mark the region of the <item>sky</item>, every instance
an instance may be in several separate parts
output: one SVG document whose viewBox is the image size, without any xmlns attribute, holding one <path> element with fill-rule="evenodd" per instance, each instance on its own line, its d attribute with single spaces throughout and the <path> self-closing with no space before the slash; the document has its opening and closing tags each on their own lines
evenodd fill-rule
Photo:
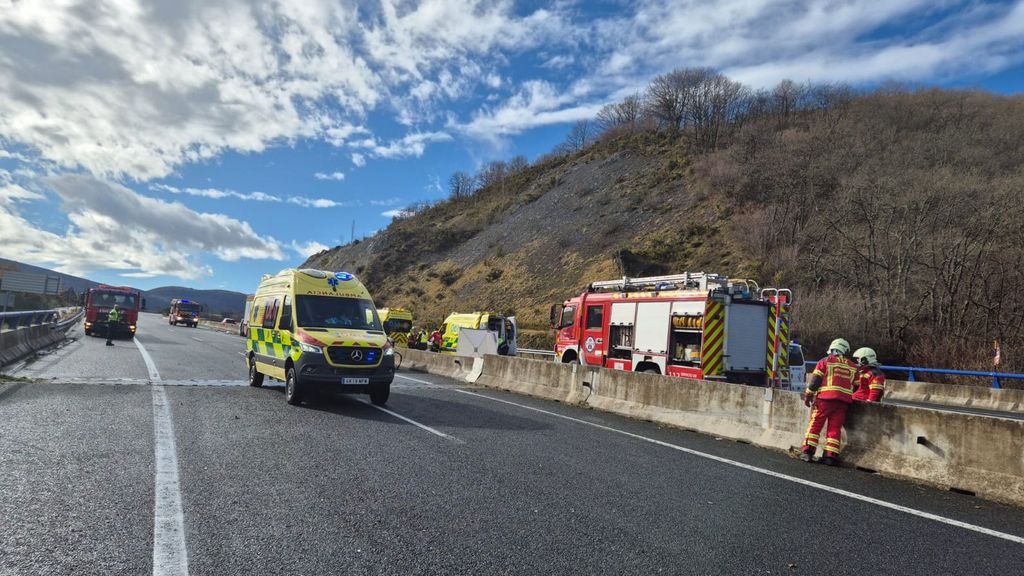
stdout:
<svg viewBox="0 0 1024 576">
<path fill-rule="evenodd" d="M 262 274 L 300 265 L 311 253 L 377 233 L 410 204 L 446 198 L 448 178 L 457 170 L 473 173 L 484 163 L 523 155 L 532 161 L 561 142 L 575 121 L 593 118 L 602 106 L 642 90 L 653 76 L 681 67 L 710 66 L 753 88 L 770 87 L 782 79 L 870 86 L 892 81 L 1020 94 L 1024 89 L 1024 2 L 917 0 L 676 0 L 516 2 L 503 0 L 352 1 L 134 0 L 0 0 L 0 256 L 107 283 L 149 288 L 170 284 L 253 292 Z"/>
</svg>

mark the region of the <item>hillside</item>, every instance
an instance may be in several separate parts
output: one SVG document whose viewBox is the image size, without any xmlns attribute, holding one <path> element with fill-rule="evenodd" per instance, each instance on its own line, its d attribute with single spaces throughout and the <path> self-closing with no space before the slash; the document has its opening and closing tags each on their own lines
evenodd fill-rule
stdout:
<svg viewBox="0 0 1024 576">
<path fill-rule="evenodd" d="M 213 313 L 218 316 L 230 316 L 238 319 L 244 311 L 245 303 L 245 294 L 237 292 L 224 290 L 204 290 L 175 286 L 167 286 L 144 291 L 147 308 L 153 311 L 161 311 L 170 306 L 170 301 L 175 298 L 182 298 L 201 303 L 205 308 L 207 314 Z"/>
<path fill-rule="evenodd" d="M 885 89 L 860 95 L 842 87 L 803 87 L 788 101 L 779 97 L 780 88 L 793 89 L 791 83 L 766 94 L 752 93 L 741 112 L 722 120 L 710 141 L 708 124 L 659 122 L 656 109 L 647 113 L 652 120 L 609 126 L 599 138 L 575 152 L 547 156 L 465 196 L 422 208 L 365 241 L 339 247 L 310 258 L 304 265 L 359 273 L 381 304 L 406 306 L 431 325 L 453 310 L 490 309 L 516 313 L 529 328 L 544 329 L 550 305 L 576 293 L 590 281 L 628 275 L 702 270 L 754 278 L 764 285 L 785 285 L 797 291 L 795 330 L 813 351 L 838 334 L 878 349 L 884 361 L 985 369 L 994 338 L 1003 341 L 1004 371 L 1023 364 L 1007 352 L 1024 344 L 1024 305 L 1018 289 L 1024 279 L 1024 211 L 1020 199 L 1024 184 L 1024 99 L 970 91 Z"/>
</svg>

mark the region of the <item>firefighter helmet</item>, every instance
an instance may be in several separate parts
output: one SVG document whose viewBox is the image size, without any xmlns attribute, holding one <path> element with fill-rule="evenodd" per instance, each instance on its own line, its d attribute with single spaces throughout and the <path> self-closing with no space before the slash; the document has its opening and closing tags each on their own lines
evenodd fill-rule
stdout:
<svg viewBox="0 0 1024 576">
<path fill-rule="evenodd" d="M 850 350 L 850 346 L 846 339 L 838 338 L 833 340 L 829 346 L 828 351 L 830 353 L 835 353 L 841 355 L 845 355 L 849 354 Z"/>
<path fill-rule="evenodd" d="M 853 353 L 853 359 L 859 364 L 864 364 L 874 366 L 878 366 L 879 364 L 876 352 L 870 348 L 864 347 L 857 350 Z"/>
</svg>

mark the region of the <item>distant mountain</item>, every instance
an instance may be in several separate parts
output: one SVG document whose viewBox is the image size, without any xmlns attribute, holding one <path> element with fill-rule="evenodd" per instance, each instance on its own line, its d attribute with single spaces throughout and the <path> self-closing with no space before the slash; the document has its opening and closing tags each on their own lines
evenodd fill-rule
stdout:
<svg viewBox="0 0 1024 576">
<path fill-rule="evenodd" d="M 204 305 L 207 314 L 237 316 L 243 314 L 246 294 L 224 290 L 203 290 L 178 286 L 166 286 L 143 291 L 143 297 L 146 303 L 146 308 L 151 311 L 160 311 L 170 306 L 171 298 L 186 298 Z M 61 292 L 71 287 L 77 295 L 83 295 L 85 291 L 100 284 L 91 280 L 58 272 L 52 270 L 7 259 L 0 258 L 0 275 L 4 269 L 50 276 L 55 275 L 61 277 Z M 130 286 L 130 282 L 123 283 Z M 29 298 L 25 295 L 21 299 Z"/>
<path fill-rule="evenodd" d="M 143 292 L 148 310 L 155 311 L 160 311 L 170 306 L 170 300 L 177 298 L 185 298 L 204 305 L 207 314 L 226 315 L 238 317 L 243 313 L 245 304 L 245 294 L 238 292 L 223 290 L 203 290 L 177 286 L 169 286 L 156 288 Z"/>
</svg>

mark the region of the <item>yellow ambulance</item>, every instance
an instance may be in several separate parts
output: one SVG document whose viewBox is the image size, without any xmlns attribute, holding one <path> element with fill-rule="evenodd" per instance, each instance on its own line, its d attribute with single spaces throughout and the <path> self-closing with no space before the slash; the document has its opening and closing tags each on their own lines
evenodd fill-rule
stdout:
<svg viewBox="0 0 1024 576">
<path fill-rule="evenodd" d="M 290 404 L 298 404 L 314 390 L 368 394 L 373 404 L 382 405 L 387 402 L 395 372 L 394 349 L 383 329 L 371 296 L 361 282 L 353 274 L 310 269 L 286 269 L 274 276 L 264 275 L 254 297 L 249 319 L 249 333 L 246 346 L 250 386 L 259 387 L 266 376 L 285 382 L 285 399 Z"/>
<path fill-rule="evenodd" d="M 440 349 L 442 353 L 454 354 L 457 350 L 460 332 L 463 328 L 485 330 L 496 334 L 499 355 L 517 355 L 517 329 L 515 316 L 504 316 L 489 312 L 474 312 L 472 313 L 453 313 L 448 316 L 440 329 L 442 337 Z"/>
<path fill-rule="evenodd" d="M 413 327 L 413 316 L 411 312 L 402 308 L 379 308 L 378 313 L 384 330 L 396 345 L 407 346 L 409 334 Z"/>
</svg>

